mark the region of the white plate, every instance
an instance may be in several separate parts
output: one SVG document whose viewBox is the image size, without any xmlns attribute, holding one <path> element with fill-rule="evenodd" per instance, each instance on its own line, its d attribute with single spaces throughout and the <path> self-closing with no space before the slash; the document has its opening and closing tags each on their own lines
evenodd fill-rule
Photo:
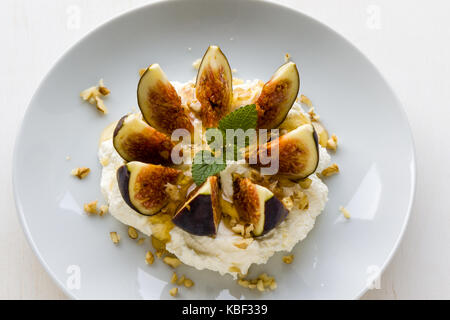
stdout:
<svg viewBox="0 0 450 320">
<path fill-rule="evenodd" d="M 99 185 L 101 168 L 96 157 L 99 134 L 106 125 L 128 112 L 136 105 L 136 91 L 139 69 L 155 62 L 161 65 L 172 80 L 187 81 L 197 74 L 190 64 L 202 55 L 209 44 L 219 44 L 240 78 L 266 80 L 282 62 L 287 51 L 300 68 L 302 92 L 312 99 L 327 128 L 339 136 L 339 150 L 333 158 L 341 168 L 340 174 L 327 180 L 330 201 L 307 239 L 294 248 L 295 263 L 285 266 L 281 261 L 281 254 L 275 255 L 267 265 L 252 268 L 253 275 L 263 271 L 276 276 L 278 289 L 269 293 L 259 294 L 240 287 L 229 277 L 184 266 L 180 270 L 195 281 L 195 288 L 182 290 L 179 298 L 275 298 L 279 299 L 356 298 L 365 293 L 367 281 L 375 270 L 383 270 L 398 245 L 407 222 L 414 193 L 415 169 L 413 144 L 407 120 L 397 98 L 377 70 L 356 48 L 330 29 L 303 14 L 278 5 L 263 2 L 235 0 L 222 1 L 194 0 L 164 2 L 146 6 L 119 16 L 93 31 L 68 51 L 51 70 L 35 94 L 25 116 L 15 148 L 13 178 L 17 208 L 30 243 L 45 268 L 69 296 L 76 298 L 169 298 L 171 270 L 160 262 L 148 267 L 143 260 L 150 243 L 138 246 L 126 236 L 126 227 L 111 217 L 90 217 L 83 213 L 82 204 L 95 199 L 102 200 Z M 113 94 L 105 101 L 111 113 L 103 117 L 91 106 L 82 102 L 78 95 L 81 90 L 96 83 L 102 76 Z M 81 181 L 70 176 L 71 168 L 88 165 L 93 171 L 87 178 Z M 117 231 L 123 236 L 120 246 L 113 245 L 109 237 L 109 231 Z M 347 207 L 353 216 L 346 221 L 337 210 L 340 205 Z M 79 268 L 81 277 L 79 289 L 73 279 Z"/>
</svg>

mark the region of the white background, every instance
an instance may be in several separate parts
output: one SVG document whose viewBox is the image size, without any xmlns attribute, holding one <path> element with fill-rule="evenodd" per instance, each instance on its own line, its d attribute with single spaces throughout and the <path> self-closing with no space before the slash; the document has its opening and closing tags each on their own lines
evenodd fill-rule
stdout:
<svg viewBox="0 0 450 320">
<path fill-rule="evenodd" d="M 348 0 L 344 1 L 326 0 L 277 0 L 311 16 L 331 27 L 355 44 L 378 67 L 397 93 L 407 112 L 415 140 L 418 171 L 416 197 L 410 222 L 398 251 L 382 277 L 381 289 L 369 291 L 363 299 L 450 299 L 450 62 L 450 2 L 445 0 L 422 1 L 418 0 Z M 65 295 L 55 285 L 39 263 L 26 241 L 18 220 L 14 203 L 11 182 L 11 161 L 15 136 L 31 96 L 46 73 L 60 55 L 70 46 L 90 30 L 119 13 L 152 1 L 136 0 L 2 0 L 0 6 L 0 160 L 1 165 L 0 178 L 0 298 L 21 299 L 64 299 Z M 73 16 L 79 12 L 79 26 Z"/>
</svg>

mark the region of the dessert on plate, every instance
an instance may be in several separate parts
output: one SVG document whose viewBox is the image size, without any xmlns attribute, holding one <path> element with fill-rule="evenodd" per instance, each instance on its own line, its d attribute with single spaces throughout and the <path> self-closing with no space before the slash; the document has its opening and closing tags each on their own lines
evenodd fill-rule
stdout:
<svg viewBox="0 0 450 320">
<path fill-rule="evenodd" d="M 296 244 L 305 238 L 326 205 L 328 190 L 319 173 L 330 166 L 330 156 L 326 150 L 328 135 L 313 110 L 303 110 L 311 104 L 306 97 L 299 98 L 300 79 L 296 64 L 288 61 L 275 72 L 269 81 L 234 79 L 227 58 L 217 46 L 210 46 L 201 61 L 196 79 L 183 83 L 169 80 L 158 64 L 151 64 L 141 76 L 138 86 L 137 97 L 140 112 L 128 114 L 107 128 L 103 134 L 98 154 L 102 167 L 101 190 L 109 206 L 109 212 L 121 222 L 151 236 L 182 262 L 200 270 L 207 269 L 236 277 L 247 274 L 251 264 L 263 264 L 278 251 L 291 251 Z M 251 133 L 238 144 L 239 137 L 227 136 L 229 131 Z"/>
</svg>

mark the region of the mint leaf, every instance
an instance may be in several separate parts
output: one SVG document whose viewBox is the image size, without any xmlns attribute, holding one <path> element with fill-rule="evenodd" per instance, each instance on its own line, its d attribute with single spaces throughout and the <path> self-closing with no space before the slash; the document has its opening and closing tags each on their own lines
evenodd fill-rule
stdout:
<svg viewBox="0 0 450 320">
<path fill-rule="evenodd" d="M 228 129 L 241 129 L 245 131 L 249 129 L 255 129 L 257 125 L 257 117 L 258 115 L 255 104 L 250 104 L 252 105 L 247 105 L 239 108 L 229 114 L 220 120 L 218 128 L 224 132 Z"/>
<path fill-rule="evenodd" d="M 208 177 L 216 174 L 220 172 L 226 168 L 226 164 L 222 158 L 218 158 L 213 155 L 210 151 L 206 150 L 202 150 L 197 153 L 194 157 L 191 171 L 194 182 L 198 185 L 200 185 L 205 182 Z"/>
</svg>

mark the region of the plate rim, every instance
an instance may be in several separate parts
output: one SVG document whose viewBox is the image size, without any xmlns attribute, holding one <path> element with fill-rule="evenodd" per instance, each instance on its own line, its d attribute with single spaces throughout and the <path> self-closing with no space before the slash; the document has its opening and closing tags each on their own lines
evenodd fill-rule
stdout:
<svg viewBox="0 0 450 320">
<path fill-rule="evenodd" d="M 29 109 L 36 99 L 36 97 L 51 74 L 68 54 L 80 44 L 92 35 L 109 25 L 122 18 L 149 7 L 161 5 L 162 3 L 175 2 L 180 2 L 184 0 L 157 0 L 151 3 L 147 3 L 115 14 L 88 31 L 66 49 L 58 57 L 47 71 L 32 95 L 25 110 L 16 134 L 13 151 L 12 164 L 12 187 L 17 214 L 27 241 L 38 260 L 55 284 L 62 290 L 66 297 L 74 300 L 79 299 L 74 293 L 67 289 L 63 283 L 59 280 L 43 258 L 37 246 L 34 241 L 30 231 L 19 199 L 16 179 L 17 163 L 17 156 L 19 145 L 23 138 L 25 121 L 30 115 Z M 397 238 L 380 270 L 381 277 L 391 262 L 403 239 L 410 220 L 413 205 L 415 201 L 417 188 L 416 187 L 417 172 L 416 153 L 415 143 L 409 119 L 403 104 L 394 90 L 391 84 L 381 72 L 377 66 L 355 45 L 344 36 L 333 29 L 325 23 L 289 5 L 268 0 L 240 0 L 245 2 L 264 3 L 262 4 L 293 11 L 304 16 L 325 28 L 326 30 L 339 38 L 364 58 L 385 84 L 392 95 L 396 104 L 395 108 L 399 109 L 401 117 L 405 120 L 407 135 L 411 143 L 411 147 L 412 157 L 410 165 L 411 181 L 411 187 L 409 191 L 409 200 L 406 215 Z M 364 286 L 358 294 L 352 299 L 356 300 L 359 299 L 369 290 L 368 286 Z"/>
</svg>

